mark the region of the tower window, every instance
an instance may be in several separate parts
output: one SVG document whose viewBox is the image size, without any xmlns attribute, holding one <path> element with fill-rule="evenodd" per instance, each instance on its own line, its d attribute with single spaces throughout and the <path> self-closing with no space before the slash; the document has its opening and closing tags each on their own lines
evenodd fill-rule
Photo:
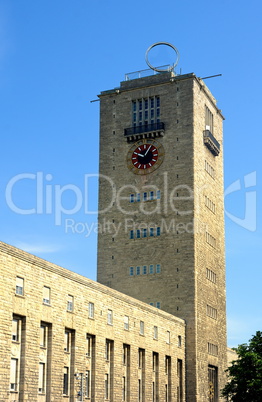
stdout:
<svg viewBox="0 0 262 402">
<path fill-rule="evenodd" d="M 64 367 L 63 385 L 63 393 L 64 395 L 68 395 L 69 387 L 69 367 Z"/>
<path fill-rule="evenodd" d="M 140 377 L 138 381 L 138 402 L 140 402 L 144 401 L 143 394 L 143 390 L 145 386 L 145 349 L 138 348 L 138 366 Z"/>
<path fill-rule="evenodd" d="M 40 347 L 46 348 L 45 347 L 47 346 L 47 340 L 48 326 L 46 324 L 42 323 L 41 322 L 40 329 Z"/>
<path fill-rule="evenodd" d="M 85 383 L 85 394 L 86 398 L 90 398 L 91 380 L 90 370 L 86 370 Z"/>
<path fill-rule="evenodd" d="M 105 399 L 108 400 L 109 398 L 109 375 L 107 372 L 105 375 Z"/>
<path fill-rule="evenodd" d="M 45 391 L 45 363 L 39 363 L 39 378 L 38 389 L 39 393 L 44 393 Z"/>
<path fill-rule="evenodd" d="M 109 339 L 106 339 L 106 349 L 107 349 L 106 351 L 107 355 L 106 360 L 111 361 L 109 362 L 113 363 L 114 357 L 114 341 Z"/>
<path fill-rule="evenodd" d="M 24 293 L 24 279 L 20 277 L 17 277 L 16 280 L 16 293 L 17 295 L 21 295 L 21 297 Z"/>
<path fill-rule="evenodd" d="M 154 108 L 154 98 L 151 98 L 150 101 L 150 105 L 151 109 Z"/>
<path fill-rule="evenodd" d="M 108 309 L 107 320 L 107 322 L 109 325 L 113 325 L 113 311 L 110 309 Z"/>
<path fill-rule="evenodd" d="M 140 335 L 144 335 L 144 321 L 140 321 Z"/>
<path fill-rule="evenodd" d="M 207 268 L 206 271 L 206 275 L 207 279 L 214 283 L 216 283 L 216 273 L 215 273 L 211 270 Z"/>
<path fill-rule="evenodd" d="M 18 379 L 18 359 L 14 358 L 11 358 L 10 373 L 10 390 L 13 391 L 17 391 Z"/>
<path fill-rule="evenodd" d="M 160 98 L 161 97 L 157 96 L 156 97 L 146 98 L 141 99 L 132 101 L 132 122 L 134 127 L 136 126 L 137 122 L 137 117 L 138 117 L 139 124 L 140 126 L 149 124 L 148 123 L 148 119 L 149 115 L 150 112 L 150 123 L 153 124 L 159 121 L 158 117 L 160 117 Z M 139 115 L 137 116 L 137 111 Z"/>
<path fill-rule="evenodd" d="M 12 341 L 16 341 L 17 343 L 20 339 L 18 338 L 20 338 L 19 334 L 20 328 L 20 320 L 18 319 L 13 318 L 12 323 Z"/>
<path fill-rule="evenodd" d="M 127 377 L 123 376 L 122 381 L 122 400 L 125 401 L 126 401 L 126 378 Z"/>
<path fill-rule="evenodd" d="M 151 191 L 148 193 L 146 192 L 142 193 L 142 199 L 145 203 L 147 201 L 151 201 L 162 198 L 161 197 L 161 195 L 160 190 L 155 191 Z M 130 194 L 129 199 L 130 203 L 139 202 L 141 201 L 141 194 L 139 193 L 135 194 Z"/>
<path fill-rule="evenodd" d="M 134 230 L 130 230 L 129 233 L 129 239 L 134 239 L 136 234 L 136 239 L 139 239 L 144 238 L 157 236 L 157 237 L 161 235 L 161 227 L 149 227 L 151 228 L 147 228 L 137 229 L 135 233 Z M 206 237 L 206 241 L 214 247 L 215 247 L 215 240 L 213 237 L 213 242 L 211 242 L 212 238 L 211 240 L 210 234 L 209 237 Z M 112 241 L 114 241 L 114 238 L 112 238 Z"/>
<path fill-rule="evenodd" d="M 215 214 L 216 208 L 216 206 L 214 202 L 210 200 L 206 195 L 205 198 L 205 204 L 208 209 Z"/>
<path fill-rule="evenodd" d="M 50 288 L 45 286 L 43 288 L 43 303 L 46 304 L 50 304 Z"/>
<path fill-rule="evenodd" d="M 158 372 L 159 366 L 158 368 L 159 362 L 159 354 L 157 352 L 153 352 L 152 357 L 152 364 L 153 362 L 152 366 L 153 372 L 159 373 Z M 157 327 L 154 327 L 154 329 L 156 328 L 157 330 Z"/>
<path fill-rule="evenodd" d="M 215 356 L 219 355 L 218 354 L 218 345 L 214 344 L 208 342 L 208 354 Z"/>
<path fill-rule="evenodd" d="M 68 311 L 72 312 L 73 310 L 74 301 L 74 297 L 70 295 L 68 295 L 67 304 L 67 311 Z"/>
<path fill-rule="evenodd" d="M 125 330 L 129 330 L 129 317 L 128 316 L 124 316 L 124 328 Z"/>
<path fill-rule="evenodd" d="M 183 362 L 181 359 L 177 359 L 177 385 L 178 383 L 177 389 L 177 393 L 178 401 L 182 401 L 183 399 Z"/>
<path fill-rule="evenodd" d="M 210 233 L 206 232 L 206 242 L 211 246 L 214 248 L 216 247 L 216 241 L 215 237 L 213 237 Z"/>
<path fill-rule="evenodd" d="M 215 170 L 205 159 L 205 169 L 208 174 L 214 179 L 215 179 Z"/>
<path fill-rule="evenodd" d="M 71 331 L 66 329 L 64 335 L 64 351 L 68 353 L 72 352 L 71 351 L 72 337 L 72 333 Z"/>
<path fill-rule="evenodd" d="M 156 268 L 154 268 L 154 264 L 150 264 L 149 266 L 145 265 L 136 266 L 135 269 L 132 265 L 128 268 L 129 276 L 140 275 L 154 274 L 154 273 L 158 274 L 161 273 L 161 264 L 156 264 Z"/>
<path fill-rule="evenodd" d="M 94 304 L 93 302 L 89 302 L 88 305 L 88 317 L 90 318 L 94 318 Z"/>
<path fill-rule="evenodd" d="M 217 318 L 217 309 L 216 309 L 209 305 L 207 305 L 207 316 L 216 320 Z"/>
<path fill-rule="evenodd" d="M 210 392 L 209 395 L 209 402 L 214 402 L 218 400 L 218 368 L 214 366 L 209 365 L 208 368 L 208 379 Z"/>
<path fill-rule="evenodd" d="M 205 107 L 205 129 L 211 131 L 209 132 L 213 133 L 213 115 L 212 113 L 206 105 Z"/>
</svg>

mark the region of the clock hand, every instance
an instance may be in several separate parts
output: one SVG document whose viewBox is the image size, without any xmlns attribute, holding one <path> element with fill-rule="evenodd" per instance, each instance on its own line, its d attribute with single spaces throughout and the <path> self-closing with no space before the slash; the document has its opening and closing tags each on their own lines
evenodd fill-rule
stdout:
<svg viewBox="0 0 262 402">
<path fill-rule="evenodd" d="M 150 147 L 149 147 L 144 155 L 145 156 L 146 156 L 152 146 L 151 144 Z"/>
<path fill-rule="evenodd" d="M 135 152 L 133 153 L 139 156 L 143 157 L 146 156 L 139 153 Z"/>
</svg>

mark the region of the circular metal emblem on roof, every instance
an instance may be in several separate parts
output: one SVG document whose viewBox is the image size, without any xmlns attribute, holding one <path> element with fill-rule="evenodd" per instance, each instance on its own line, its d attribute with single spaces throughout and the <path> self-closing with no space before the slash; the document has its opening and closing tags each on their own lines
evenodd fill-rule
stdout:
<svg viewBox="0 0 262 402">
<path fill-rule="evenodd" d="M 174 69 L 177 65 L 180 57 L 178 49 L 173 45 L 167 42 L 159 42 L 155 43 L 148 48 L 145 55 L 146 62 L 149 67 L 153 70 L 157 72 L 169 72 L 174 70 Z M 171 65 L 167 68 L 161 68 L 152 66 L 148 59 L 148 55 L 151 49 L 160 45 L 164 45 L 172 48 L 176 53 L 176 61 Z"/>
</svg>

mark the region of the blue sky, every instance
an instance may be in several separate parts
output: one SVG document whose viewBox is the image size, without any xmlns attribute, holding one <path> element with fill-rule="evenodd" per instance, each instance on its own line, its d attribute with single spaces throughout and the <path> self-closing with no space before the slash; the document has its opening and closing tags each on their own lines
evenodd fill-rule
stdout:
<svg viewBox="0 0 262 402">
<path fill-rule="evenodd" d="M 85 188 L 85 175 L 98 174 L 99 102 L 90 103 L 102 90 L 115 88 L 128 72 L 147 68 L 144 58 L 146 49 L 155 42 L 164 41 L 174 44 L 179 50 L 181 56 L 177 71 L 184 73 L 194 72 L 199 78 L 222 73 L 222 77 L 206 80 L 226 118 L 224 129 L 225 189 L 231 186 L 225 199 L 226 215 L 228 343 L 231 346 L 248 341 L 262 327 L 261 218 L 261 122 L 262 6 L 259 0 L 243 1 L 223 0 L 219 2 L 183 0 L 160 3 L 154 0 L 133 1 L 128 4 L 118 0 L 89 1 L 85 0 L 41 1 L 26 0 L 22 1 L 0 1 L 0 122 L 1 142 L 0 215 L 1 219 L 0 239 L 6 242 L 93 279 L 96 279 L 96 251 L 95 214 L 86 214 L 83 206 L 76 206 L 74 197 L 63 191 L 70 186 L 79 189 L 88 203 L 89 211 L 95 211 L 97 203 L 97 178 L 90 178 Z M 169 51 L 161 49 L 151 53 L 152 63 L 165 64 L 172 58 Z M 89 236 L 77 226 L 74 234 L 64 223 L 68 217 L 76 223 L 86 222 L 91 232 Z M 55 202 L 60 195 L 63 200 L 63 208 L 72 210 L 71 215 L 62 214 L 60 224 Z M 15 207 L 29 211 L 21 214 Z"/>
</svg>

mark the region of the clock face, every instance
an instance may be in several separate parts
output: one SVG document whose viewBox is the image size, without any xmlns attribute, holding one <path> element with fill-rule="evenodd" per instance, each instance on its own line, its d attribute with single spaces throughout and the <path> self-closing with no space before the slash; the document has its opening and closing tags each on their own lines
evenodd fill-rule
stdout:
<svg viewBox="0 0 262 402">
<path fill-rule="evenodd" d="M 162 145 L 155 140 L 151 139 L 145 139 L 137 142 L 131 147 L 127 155 L 127 160 L 128 166 L 131 171 L 136 174 L 147 174 L 152 172 L 160 166 L 163 161 L 164 157 L 164 149 Z"/>
</svg>

